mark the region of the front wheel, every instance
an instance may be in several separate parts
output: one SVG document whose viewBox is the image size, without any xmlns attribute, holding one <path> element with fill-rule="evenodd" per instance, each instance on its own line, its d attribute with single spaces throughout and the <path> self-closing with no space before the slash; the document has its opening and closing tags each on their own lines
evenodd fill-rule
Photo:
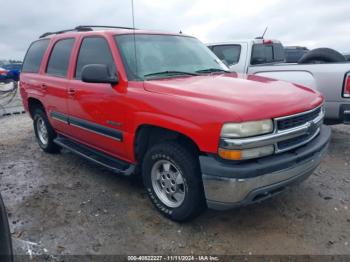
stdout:
<svg viewBox="0 0 350 262">
<path fill-rule="evenodd" d="M 180 222 L 192 219 L 201 213 L 206 207 L 200 170 L 198 160 L 195 154 L 182 145 L 175 142 L 166 142 L 153 146 L 146 154 L 143 163 L 142 171 L 144 184 L 148 194 L 152 202 L 161 213 L 172 220 Z"/>
</svg>

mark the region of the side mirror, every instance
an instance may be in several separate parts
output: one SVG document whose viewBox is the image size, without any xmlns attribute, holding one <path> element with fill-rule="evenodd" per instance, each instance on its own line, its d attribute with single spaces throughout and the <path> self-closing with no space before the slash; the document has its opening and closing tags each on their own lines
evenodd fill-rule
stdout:
<svg viewBox="0 0 350 262">
<path fill-rule="evenodd" d="M 118 77 L 115 73 L 114 76 L 110 71 L 107 65 L 103 64 L 87 64 L 89 65 L 85 65 L 82 69 L 82 80 L 83 82 L 92 83 L 108 83 L 113 85 L 118 84 L 119 80 L 118 81 Z"/>
</svg>

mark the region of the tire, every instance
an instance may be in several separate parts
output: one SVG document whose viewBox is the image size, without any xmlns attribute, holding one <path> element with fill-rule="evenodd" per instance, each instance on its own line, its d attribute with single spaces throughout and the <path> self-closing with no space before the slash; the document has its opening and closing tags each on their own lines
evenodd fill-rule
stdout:
<svg viewBox="0 0 350 262">
<path fill-rule="evenodd" d="M 344 56 L 340 53 L 335 50 L 328 48 L 318 48 L 310 51 L 301 57 L 299 61 L 297 62 L 300 64 L 323 63 L 330 63 L 345 62 L 346 60 Z"/>
<path fill-rule="evenodd" d="M 193 219 L 206 209 L 206 205 L 198 158 L 195 154 L 185 147 L 175 142 L 165 142 L 156 145 L 147 151 L 143 161 L 142 170 L 142 175 L 145 187 L 151 201 L 161 214 L 174 221 L 181 222 L 187 221 Z M 172 191 L 169 193 L 174 195 L 170 197 L 166 197 L 166 190 Z M 159 180 L 154 179 L 159 175 Z M 162 184 L 164 182 L 164 188 Z"/>
<path fill-rule="evenodd" d="M 11 234 L 9 228 L 7 215 L 6 210 L 0 194 L 0 253 L 1 261 L 6 262 L 14 261 L 13 260 L 12 254 L 13 256 L 12 247 Z"/>
<path fill-rule="evenodd" d="M 33 117 L 33 124 L 36 138 L 39 145 L 42 150 L 48 153 L 56 153 L 60 151 L 60 147 L 54 143 L 54 140 L 57 136 L 48 119 L 45 112 L 41 108 L 37 108 L 34 110 Z M 46 136 L 43 129 L 40 129 L 40 126 L 46 129 Z"/>
</svg>

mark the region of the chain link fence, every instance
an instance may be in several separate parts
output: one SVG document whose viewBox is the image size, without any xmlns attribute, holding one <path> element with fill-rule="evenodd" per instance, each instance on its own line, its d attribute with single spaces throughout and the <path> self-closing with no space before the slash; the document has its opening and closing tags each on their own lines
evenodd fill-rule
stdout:
<svg viewBox="0 0 350 262">
<path fill-rule="evenodd" d="M 18 82 L 12 82 L 8 83 L 0 83 L 0 117 L 13 114 L 17 114 L 24 113 L 24 110 L 19 92 L 18 86 Z"/>
</svg>

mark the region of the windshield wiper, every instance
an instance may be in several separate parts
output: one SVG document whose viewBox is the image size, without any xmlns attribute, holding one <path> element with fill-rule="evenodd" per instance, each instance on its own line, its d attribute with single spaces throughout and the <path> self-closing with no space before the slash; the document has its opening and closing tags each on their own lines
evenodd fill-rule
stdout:
<svg viewBox="0 0 350 262">
<path fill-rule="evenodd" d="M 229 73 L 231 72 L 223 69 L 217 68 L 206 68 L 208 69 L 197 70 L 196 73 L 207 73 L 222 72 Z"/>
<path fill-rule="evenodd" d="M 195 73 L 180 71 L 171 71 L 167 70 L 167 71 L 156 72 L 144 75 L 144 77 L 149 77 L 163 75 L 187 75 L 196 76 L 199 74 Z"/>
</svg>

